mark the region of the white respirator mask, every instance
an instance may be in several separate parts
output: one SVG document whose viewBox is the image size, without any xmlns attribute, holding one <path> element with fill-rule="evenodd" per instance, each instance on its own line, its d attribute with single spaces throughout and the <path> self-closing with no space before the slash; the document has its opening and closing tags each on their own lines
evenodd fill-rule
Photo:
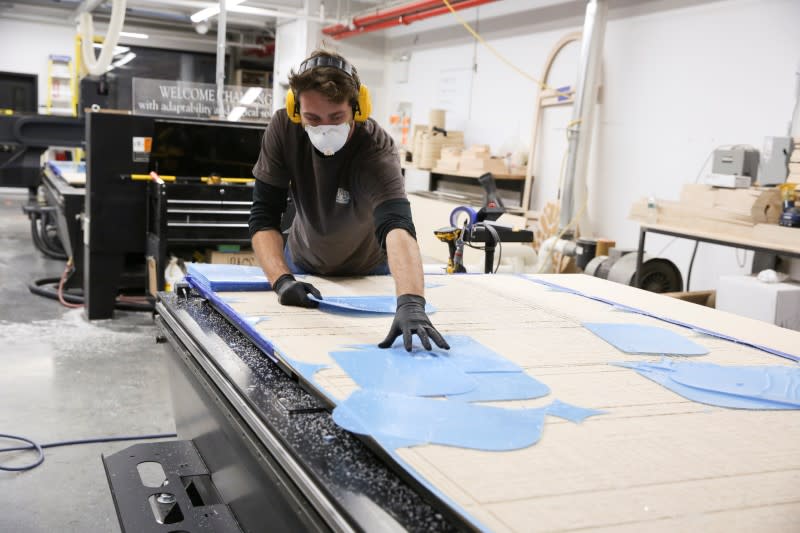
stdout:
<svg viewBox="0 0 800 533">
<path fill-rule="evenodd" d="M 325 125 L 315 126 L 305 125 L 305 129 L 313 146 L 326 156 L 331 156 L 341 149 L 347 142 L 350 130 L 350 123 L 346 122 L 338 125 Z"/>
</svg>

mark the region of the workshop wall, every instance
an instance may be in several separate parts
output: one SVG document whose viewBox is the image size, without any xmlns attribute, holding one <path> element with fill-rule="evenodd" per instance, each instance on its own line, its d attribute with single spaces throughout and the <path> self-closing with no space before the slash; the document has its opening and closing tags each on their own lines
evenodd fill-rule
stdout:
<svg viewBox="0 0 800 533">
<path fill-rule="evenodd" d="M 598 108 L 597 127 L 589 178 L 590 202 L 588 213 L 594 234 L 617 239 L 620 246 L 634 247 L 638 236 L 638 224 L 627 220 L 628 207 L 638 198 L 651 195 L 677 200 L 682 184 L 694 181 L 711 151 L 721 144 L 749 144 L 761 149 L 764 137 L 786 134 L 794 103 L 795 74 L 800 56 L 800 2 L 793 0 L 736 0 L 714 1 L 663 0 L 648 1 L 611 1 L 604 47 L 604 102 Z M 535 85 L 497 59 L 448 15 L 387 31 L 387 86 L 390 113 L 401 102 L 411 102 L 413 121 L 426 124 L 429 108 L 439 107 L 448 84 L 454 83 L 466 93 L 453 104 L 459 108 L 448 115 L 448 127 L 465 130 L 466 143 L 489 143 L 494 151 L 525 150 L 530 140 Z M 585 2 L 507 0 L 460 12 L 504 57 L 537 78 L 549 50 L 562 35 L 582 29 Z M 534 209 L 555 198 L 561 164 L 566 146 L 565 127 L 570 118 L 570 108 L 546 110 L 540 141 L 533 205 Z M 714 288 L 719 275 L 749 271 L 750 252 L 741 269 L 734 249 L 702 244 L 695 263 L 692 289 Z M 549 81 L 553 87 L 572 83 L 576 77 L 579 48 L 571 44 L 558 59 Z M 661 255 L 675 261 L 685 276 L 693 243 L 676 240 Z M 648 251 L 658 253 L 671 239 L 652 235 L 648 240 Z M 408 56 L 407 66 L 399 59 Z"/>
<path fill-rule="evenodd" d="M 0 18 L 0 50 L 4 50 L 0 55 L 0 71 L 34 74 L 38 75 L 38 99 L 40 112 L 46 112 L 48 65 L 48 57 L 52 54 L 74 56 L 75 28 L 70 26 L 45 24 L 41 22 L 29 22 L 5 19 Z"/>
</svg>

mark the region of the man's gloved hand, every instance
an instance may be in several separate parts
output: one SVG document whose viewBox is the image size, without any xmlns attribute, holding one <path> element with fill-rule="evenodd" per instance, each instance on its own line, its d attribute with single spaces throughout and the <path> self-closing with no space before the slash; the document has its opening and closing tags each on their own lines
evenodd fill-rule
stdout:
<svg viewBox="0 0 800 533">
<path fill-rule="evenodd" d="M 432 338 L 436 345 L 444 349 L 450 349 L 449 345 L 431 323 L 425 311 L 425 301 L 424 297 L 412 294 L 405 294 L 397 297 L 397 310 L 389 334 L 378 346 L 382 348 L 390 348 L 397 337 L 402 334 L 405 349 L 410 352 L 412 348 L 412 334 L 416 333 L 426 351 L 432 349 L 429 338 Z"/>
<path fill-rule="evenodd" d="M 312 284 L 298 281 L 295 278 L 292 274 L 284 274 L 277 279 L 273 285 L 273 289 L 278 295 L 279 301 L 282 305 L 303 307 L 308 308 L 317 308 L 319 304 L 307 297 L 309 293 L 317 298 L 322 299 L 321 293 Z"/>
</svg>

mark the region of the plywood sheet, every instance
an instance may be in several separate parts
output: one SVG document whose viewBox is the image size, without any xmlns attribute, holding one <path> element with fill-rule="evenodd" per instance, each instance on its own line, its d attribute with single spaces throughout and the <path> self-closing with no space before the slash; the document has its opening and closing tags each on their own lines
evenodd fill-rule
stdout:
<svg viewBox="0 0 800 533">
<path fill-rule="evenodd" d="M 614 530 L 797 531 L 800 526 L 800 450 L 800 411 L 742 411 L 709 406 L 688 401 L 631 370 L 608 365 L 614 361 L 656 361 L 659 357 L 623 354 L 582 327 L 582 321 L 633 323 L 664 327 L 706 347 L 710 353 L 695 360 L 725 365 L 796 365 L 791 361 L 742 345 L 711 337 L 646 316 L 617 310 L 612 305 L 551 289 L 518 275 L 430 276 L 426 297 L 438 310 L 430 317 L 441 333 L 467 335 L 514 362 L 552 389 L 550 396 L 533 400 L 491 403 L 508 407 L 541 407 L 554 399 L 607 413 L 575 424 L 548 416 L 540 443 L 525 449 L 506 452 L 489 452 L 434 445 L 398 449 L 398 456 L 488 531 Z M 391 324 L 392 316 L 352 316 L 280 306 L 272 292 L 220 294 L 233 309 L 245 316 L 267 318 L 254 325 L 284 356 L 302 362 L 329 366 L 314 377 L 314 384 L 335 401 L 343 400 L 357 387 L 328 354 L 349 345 L 381 342 Z M 538 277 L 553 283 L 795 354 L 800 351 L 800 334 L 764 323 L 719 312 L 708 308 L 581 275 L 556 275 Z M 307 277 L 325 295 L 365 295 L 393 294 L 394 286 L 390 277 L 322 279 Z"/>
</svg>

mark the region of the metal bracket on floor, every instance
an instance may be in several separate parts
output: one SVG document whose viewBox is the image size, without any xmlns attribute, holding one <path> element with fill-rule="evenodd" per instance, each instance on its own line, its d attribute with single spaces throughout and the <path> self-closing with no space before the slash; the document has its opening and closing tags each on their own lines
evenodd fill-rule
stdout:
<svg viewBox="0 0 800 533">
<path fill-rule="evenodd" d="M 238 533 L 242 531 L 229 507 L 222 500 L 201 457 L 191 441 L 164 442 L 136 444 L 119 452 L 102 458 L 121 528 L 123 532 L 150 533 L 160 533 L 176 531 Z"/>
</svg>

